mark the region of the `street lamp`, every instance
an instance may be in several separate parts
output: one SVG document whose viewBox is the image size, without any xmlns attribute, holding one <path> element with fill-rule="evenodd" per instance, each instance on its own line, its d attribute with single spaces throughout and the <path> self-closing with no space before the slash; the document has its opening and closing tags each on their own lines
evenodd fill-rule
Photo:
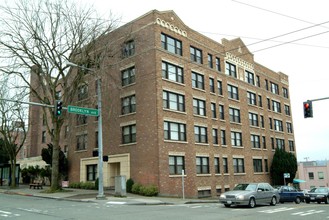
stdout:
<svg viewBox="0 0 329 220">
<path fill-rule="evenodd" d="M 98 109 L 98 194 L 95 199 L 105 199 L 103 183 L 103 147 L 102 128 L 102 117 L 101 108 L 102 104 L 101 95 L 101 80 L 97 78 L 97 91 L 98 97 L 97 101 Z M 67 65 L 70 66 L 90 71 L 95 72 L 95 70 L 75 64 L 76 63 L 67 62 Z"/>
</svg>

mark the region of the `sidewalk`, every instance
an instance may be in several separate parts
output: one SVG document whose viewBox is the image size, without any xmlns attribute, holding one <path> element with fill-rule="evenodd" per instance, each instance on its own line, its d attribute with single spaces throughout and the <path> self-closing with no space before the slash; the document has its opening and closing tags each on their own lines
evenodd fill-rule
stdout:
<svg viewBox="0 0 329 220">
<path fill-rule="evenodd" d="M 114 190 L 104 190 L 105 199 L 95 199 L 99 192 L 96 190 L 88 190 L 80 189 L 64 188 L 65 192 L 51 193 L 45 193 L 45 191 L 50 188 L 47 186 L 43 187 L 43 189 L 30 189 L 28 185 L 21 185 L 16 189 L 11 189 L 6 186 L 0 186 L 0 193 L 9 194 L 19 195 L 24 196 L 31 196 L 52 199 L 73 201 L 82 202 L 101 202 L 110 204 L 133 205 L 166 205 L 181 204 L 204 203 L 218 203 L 218 199 L 211 198 L 207 199 L 184 199 L 180 198 L 160 197 L 147 197 L 134 194 L 127 193 L 127 197 L 118 197 L 114 196 Z"/>
</svg>

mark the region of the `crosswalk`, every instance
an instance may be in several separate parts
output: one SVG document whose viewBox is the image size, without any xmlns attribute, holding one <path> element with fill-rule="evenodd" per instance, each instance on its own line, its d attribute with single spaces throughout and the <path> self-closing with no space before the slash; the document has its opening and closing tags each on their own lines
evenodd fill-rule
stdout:
<svg viewBox="0 0 329 220">
<path fill-rule="evenodd" d="M 8 217 L 17 217 L 21 215 L 17 214 L 11 212 L 0 210 L 0 217 L 5 217 L 3 218 Z"/>
<path fill-rule="evenodd" d="M 298 210 L 293 211 L 296 208 L 288 207 L 282 207 L 280 208 L 275 208 L 258 211 L 258 212 L 270 214 L 281 212 L 292 211 L 291 213 L 291 215 L 296 216 L 302 216 L 300 217 L 307 216 L 322 213 L 326 212 L 324 211 L 326 210 L 313 210 L 313 209 L 301 211 L 296 211 Z"/>
</svg>

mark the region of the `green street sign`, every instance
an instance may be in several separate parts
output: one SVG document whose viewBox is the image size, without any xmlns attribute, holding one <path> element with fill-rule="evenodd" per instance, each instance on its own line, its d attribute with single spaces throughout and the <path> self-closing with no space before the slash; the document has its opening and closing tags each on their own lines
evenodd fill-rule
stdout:
<svg viewBox="0 0 329 220">
<path fill-rule="evenodd" d="M 99 112 L 98 113 L 98 109 L 85 108 L 81 107 L 73 106 L 68 106 L 68 111 L 69 113 L 85 115 L 92 116 L 98 116 Z"/>
</svg>

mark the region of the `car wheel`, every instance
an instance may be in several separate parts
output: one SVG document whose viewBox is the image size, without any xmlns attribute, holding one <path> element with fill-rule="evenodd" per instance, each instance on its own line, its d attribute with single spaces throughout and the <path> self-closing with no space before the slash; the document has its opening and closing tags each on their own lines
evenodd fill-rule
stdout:
<svg viewBox="0 0 329 220">
<path fill-rule="evenodd" d="M 224 206 L 228 208 L 232 206 L 229 204 L 224 204 Z"/>
<path fill-rule="evenodd" d="M 329 197 L 328 195 L 325 201 L 325 204 L 329 204 Z"/>
<path fill-rule="evenodd" d="M 305 201 L 308 205 L 310 202 L 310 200 L 305 200 Z"/>
<path fill-rule="evenodd" d="M 321 201 L 317 201 L 318 204 L 321 204 Z"/>
<path fill-rule="evenodd" d="M 251 208 L 253 208 L 257 205 L 256 204 L 255 198 L 250 198 L 248 206 Z"/>
<path fill-rule="evenodd" d="M 296 204 L 300 204 L 301 202 L 301 198 L 300 197 L 296 197 L 295 202 Z"/>
<path fill-rule="evenodd" d="M 271 201 L 270 205 L 275 206 L 277 204 L 277 200 L 275 196 L 273 196 L 271 200 Z"/>
</svg>

